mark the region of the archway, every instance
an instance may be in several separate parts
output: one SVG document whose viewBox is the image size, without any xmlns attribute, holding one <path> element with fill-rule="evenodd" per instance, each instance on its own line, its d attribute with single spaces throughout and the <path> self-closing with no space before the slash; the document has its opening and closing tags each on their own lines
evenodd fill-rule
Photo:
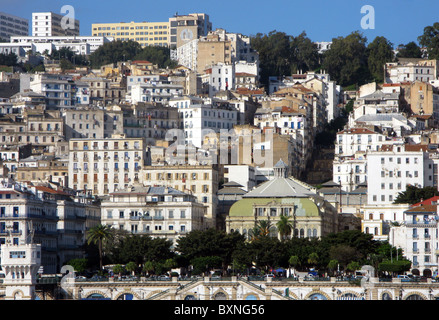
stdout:
<svg viewBox="0 0 439 320">
<path fill-rule="evenodd" d="M 133 296 L 134 298 L 133 294 L 129 293 L 124 293 L 120 295 L 117 299 L 118 300 L 133 300 Z"/>
<path fill-rule="evenodd" d="M 227 300 L 227 298 L 226 294 L 222 292 L 219 292 L 214 295 L 214 300 Z"/>
<path fill-rule="evenodd" d="M 425 300 L 421 295 L 417 294 L 411 294 L 404 300 Z"/>
<path fill-rule="evenodd" d="M 196 300 L 196 297 L 193 295 L 189 295 L 185 296 L 184 300 Z"/>
<path fill-rule="evenodd" d="M 429 269 L 424 269 L 423 272 L 423 276 L 426 277 L 430 278 L 432 275 L 432 271 Z"/>
<path fill-rule="evenodd" d="M 419 269 L 412 269 L 412 274 L 414 275 L 418 275 L 419 277 L 420 273 Z"/>
<path fill-rule="evenodd" d="M 327 297 L 320 293 L 315 293 L 311 294 L 308 298 L 308 300 L 327 300 Z"/>
<path fill-rule="evenodd" d="M 380 300 L 393 300 L 391 294 L 387 292 L 386 292 L 382 294 L 382 299 Z"/>
</svg>

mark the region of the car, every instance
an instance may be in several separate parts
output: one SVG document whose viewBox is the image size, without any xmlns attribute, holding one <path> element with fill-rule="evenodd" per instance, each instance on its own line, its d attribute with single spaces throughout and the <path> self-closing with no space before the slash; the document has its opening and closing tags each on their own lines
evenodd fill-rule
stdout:
<svg viewBox="0 0 439 320">
<path fill-rule="evenodd" d="M 86 281 L 87 279 L 87 277 L 83 276 L 76 276 L 75 280 L 82 281 Z"/>
<path fill-rule="evenodd" d="M 273 274 L 268 274 L 264 276 L 266 277 L 264 278 L 275 278 L 275 275 Z"/>
<path fill-rule="evenodd" d="M 162 275 L 158 277 L 158 280 L 170 280 L 170 277 L 166 275 Z"/>
</svg>

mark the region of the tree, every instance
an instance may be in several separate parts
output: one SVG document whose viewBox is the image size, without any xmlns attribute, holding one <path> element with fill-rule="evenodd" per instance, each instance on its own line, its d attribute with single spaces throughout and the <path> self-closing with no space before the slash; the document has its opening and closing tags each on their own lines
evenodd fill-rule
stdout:
<svg viewBox="0 0 439 320">
<path fill-rule="evenodd" d="M 155 268 L 155 266 L 154 262 L 150 261 L 146 261 L 143 266 L 143 271 L 147 273 L 148 274 L 154 272 Z"/>
<path fill-rule="evenodd" d="M 398 52 L 396 56 L 398 58 L 422 58 L 422 52 L 420 48 L 416 43 L 412 41 L 404 45 L 399 45 L 398 50 Z"/>
<path fill-rule="evenodd" d="M 404 203 L 413 204 L 417 203 L 435 196 L 439 195 L 438 189 L 430 186 L 419 188 L 421 187 L 416 187 L 412 185 L 407 185 L 406 190 L 402 192 L 399 192 L 394 202 L 396 204 L 400 204 Z"/>
<path fill-rule="evenodd" d="M 388 62 L 393 62 L 394 58 L 393 46 L 391 42 L 384 37 L 380 37 L 378 36 L 368 45 L 367 49 L 368 61 L 368 65 L 369 71 L 376 82 L 382 83 L 384 79 L 384 65 Z"/>
<path fill-rule="evenodd" d="M 80 258 L 76 259 L 72 259 L 67 262 L 67 265 L 71 265 L 74 269 L 75 272 L 82 273 L 86 270 L 88 264 L 88 260 L 84 258 Z"/>
<path fill-rule="evenodd" d="M 345 268 L 350 261 L 359 259 L 361 256 L 356 249 L 348 245 L 342 244 L 341 244 L 331 247 L 330 252 L 330 257 L 332 260 L 336 260 L 341 263 L 341 264 Z"/>
<path fill-rule="evenodd" d="M 349 271 L 354 271 L 359 269 L 360 268 L 360 264 L 356 261 L 352 261 L 347 265 L 346 269 Z"/>
<path fill-rule="evenodd" d="M 329 50 L 325 51 L 323 58 L 323 62 L 322 66 L 338 84 L 345 87 L 351 85 L 362 85 L 371 79 L 367 64 L 367 57 L 366 46 L 367 38 L 357 31 L 356 31 L 345 37 L 340 37 L 332 39 L 332 44 Z"/>
<path fill-rule="evenodd" d="M 113 267 L 113 271 L 114 273 L 119 275 L 120 276 L 125 272 L 125 268 L 122 265 L 118 264 Z"/>
<path fill-rule="evenodd" d="M 330 260 L 330 262 L 329 262 L 327 267 L 333 274 L 334 272 L 337 268 L 339 264 L 339 262 L 337 260 L 333 259 L 334 260 Z"/>
<path fill-rule="evenodd" d="M 16 54 L 12 52 L 8 53 L 10 54 L 0 54 L 0 65 L 9 66 L 17 66 L 18 64 L 18 58 Z"/>
<path fill-rule="evenodd" d="M 110 240 L 113 236 L 112 227 L 108 225 L 102 225 L 102 224 L 94 227 L 89 230 L 88 234 L 88 238 L 87 241 L 89 245 L 91 243 L 98 244 L 100 263 L 100 270 L 104 269 L 103 268 L 103 251 L 102 246 L 103 248 L 103 242 Z"/>
<path fill-rule="evenodd" d="M 278 230 L 280 235 L 281 240 L 284 240 L 290 236 L 293 230 L 293 223 L 290 219 L 290 217 L 285 215 L 281 215 L 279 220 L 276 224 Z"/>
<path fill-rule="evenodd" d="M 316 252 L 312 252 L 308 257 L 308 261 L 307 259 L 308 264 L 314 267 L 316 266 L 314 265 L 317 265 L 319 258 L 317 253 Z"/>
<path fill-rule="evenodd" d="M 439 59 L 439 22 L 435 22 L 432 26 L 428 26 L 424 28 L 424 33 L 420 36 L 418 37 L 418 41 L 421 46 L 421 47 L 425 47 L 427 51 L 428 59 Z"/>
<path fill-rule="evenodd" d="M 291 68 L 291 73 L 296 73 L 300 71 L 304 73 L 311 70 L 314 70 L 319 67 L 319 54 L 317 46 L 311 39 L 307 37 L 305 30 L 299 36 L 291 38 L 290 46 L 291 50 L 291 60 L 290 64 Z"/>
<path fill-rule="evenodd" d="M 132 262 L 127 263 L 125 267 L 127 271 L 132 273 L 132 275 L 134 275 L 136 270 L 137 270 L 137 264 L 135 262 L 131 261 Z"/>
<path fill-rule="evenodd" d="M 292 256 L 291 255 L 288 261 L 290 267 L 291 266 L 295 269 L 299 266 L 301 265 L 299 257 L 295 255 Z"/>
</svg>

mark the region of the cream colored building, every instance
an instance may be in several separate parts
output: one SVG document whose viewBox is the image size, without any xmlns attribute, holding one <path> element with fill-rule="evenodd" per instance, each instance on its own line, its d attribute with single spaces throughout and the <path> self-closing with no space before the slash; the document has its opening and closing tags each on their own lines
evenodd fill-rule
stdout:
<svg viewBox="0 0 439 320">
<path fill-rule="evenodd" d="M 219 179 L 218 170 L 213 165 L 184 165 L 174 166 L 170 165 L 168 166 L 145 166 L 142 175 L 144 185 L 159 185 L 171 187 L 177 190 L 189 193 L 196 196 L 199 202 L 203 204 L 206 208 L 205 217 L 205 222 L 207 226 L 214 227 L 216 222 L 217 194 Z"/>
<path fill-rule="evenodd" d="M 131 22 L 109 23 L 92 23 L 92 36 L 101 36 L 112 37 L 116 41 L 126 41 L 130 40 L 138 42 L 142 46 L 169 46 L 170 37 L 169 30 L 169 21 L 163 22 Z"/>
<path fill-rule="evenodd" d="M 205 207 L 200 203 L 197 202 L 196 197 L 188 193 L 183 192 L 170 187 L 158 186 L 148 186 L 137 185 L 111 193 L 108 199 L 103 200 L 101 204 L 101 218 L 102 224 L 111 225 L 114 229 L 121 230 L 125 230 L 134 234 L 145 234 L 155 237 L 163 237 L 169 240 L 172 240 L 175 245 L 178 238 L 193 230 L 201 230 L 203 227 L 203 223 Z"/>
<path fill-rule="evenodd" d="M 121 188 L 126 188 L 131 185 L 140 181 L 141 171 L 146 157 L 145 144 L 143 138 L 126 138 L 125 134 L 120 134 L 104 139 L 71 139 L 69 142 L 69 178 L 69 187 L 78 190 L 85 190 L 87 193 L 95 195 L 106 195 Z"/>
</svg>

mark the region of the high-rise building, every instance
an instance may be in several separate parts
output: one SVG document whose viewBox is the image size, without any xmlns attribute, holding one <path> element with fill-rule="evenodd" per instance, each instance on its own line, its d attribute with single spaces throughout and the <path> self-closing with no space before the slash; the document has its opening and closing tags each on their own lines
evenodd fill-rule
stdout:
<svg viewBox="0 0 439 320">
<path fill-rule="evenodd" d="M 32 15 L 32 36 L 79 36 L 80 31 L 79 26 L 79 20 L 75 19 L 72 22 L 67 16 L 63 16 L 52 12 L 34 12 Z"/>
<path fill-rule="evenodd" d="M 27 36 L 29 33 L 29 24 L 28 19 L 26 19 L 12 15 L 0 11 L 0 39 L 8 40 L 9 42 L 11 36 Z"/>
</svg>

